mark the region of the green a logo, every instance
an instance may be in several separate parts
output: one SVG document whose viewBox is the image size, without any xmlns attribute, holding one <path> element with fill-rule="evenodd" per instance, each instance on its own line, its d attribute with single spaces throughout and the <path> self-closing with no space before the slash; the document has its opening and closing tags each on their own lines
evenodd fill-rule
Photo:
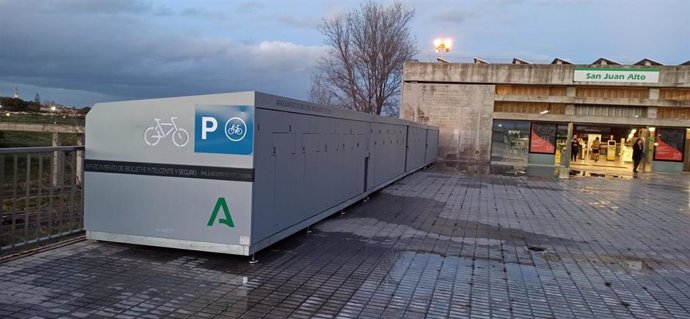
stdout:
<svg viewBox="0 0 690 319">
<path fill-rule="evenodd" d="M 234 223 L 230 214 L 230 212 L 226 202 L 225 198 L 221 197 L 217 200 L 215 207 L 207 224 L 209 227 L 213 225 L 216 220 L 218 212 L 222 207 L 224 214 L 224 218 L 221 218 L 218 222 L 226 225 L 230 228 L 234 228 Z"/>
</svg>

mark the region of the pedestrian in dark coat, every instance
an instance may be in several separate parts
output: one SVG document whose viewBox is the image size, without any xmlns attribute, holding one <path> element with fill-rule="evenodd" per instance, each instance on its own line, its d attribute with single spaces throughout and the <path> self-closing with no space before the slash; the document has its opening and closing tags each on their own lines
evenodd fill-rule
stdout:
<svg viewBox="0 0 690 319">
<path fill-rule="evenodd" d="M 645 157 L 644 152 L 644 147 L 643 142 L 641 138 L 638 138 L 633 146 L 633 151 L 632 158 L 634 163 L 633 170 L 634 173 L 637 173 L 637 169 L 642 159 Z"/>
<path fill-rule="evenodd" d="M 577 136 L 573 136 L 573 138 L 571 142 L 571 161 L 576 161 L 578 155 L 580 151 L 580 144 L 577 138 Z"/>
</svg>

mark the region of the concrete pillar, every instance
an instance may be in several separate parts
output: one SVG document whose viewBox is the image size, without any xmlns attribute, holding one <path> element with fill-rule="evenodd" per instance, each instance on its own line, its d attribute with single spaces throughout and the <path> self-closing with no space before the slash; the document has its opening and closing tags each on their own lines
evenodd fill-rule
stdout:
<svg viewBox="0 0 690 319">
<path fill-rule="evenodd" d="M 649 91 L 649 99 L 652 100 L 658 100 L 659 98 L 659 88 L 650 88 Z"/>
<path fill-rule="evenodd" d="M 82 185 L 84 161 L 84 151 L 78 150 L 80 151 L 76 151 L 75 179 L 77 185 Z M 83 134 L 78 134 L 77 137 L 77 141 L 76 141 L 78 146 L 83 146 L 84 144 L 84 139 L 85 135 Z"/>
<path fill-rule="evenodd" d="M 52 155 L 51 166 L 51 184 L 55 187 L 59 186 L 62 183 L 61 178 L 61 171 L 63 166 L 62 159 L 62 154 L 58 151 L 54 151 Z M 52 146 L 56 147 L 61 145 L 61 141 L 59 133 L 53 131 L 52 136 Z"/>
<path fill-rule="evenodd" d="M 567 92 L 566 92 L 568 97 L 575 97 L 576 95 L 576 87 L 574 86 L 568 86 L 567 88 Z"/>
<path fill-rule="evenodd" d="M 575 115 L 575 105 L 573 104 L 566 104 L 565 109 L 565 115 Z"/>
<path fill-rule="evenodd" d="M 561 154 L 561 166 L 559 170 L 559 178 L 567 179 L 569 176 L 571 156 L 572 147 L 570 141 L 572 140 L 574 132 L 574 126 L 573 122 L 569 122 L 567 131 L 566 150 L 565 154 Z"/>
<path fill-rule="evenodd" d="M 654 119 L 658 118 L 657 117 L 657 107 L 647 107 L 647 118 Z"/>
</svg>

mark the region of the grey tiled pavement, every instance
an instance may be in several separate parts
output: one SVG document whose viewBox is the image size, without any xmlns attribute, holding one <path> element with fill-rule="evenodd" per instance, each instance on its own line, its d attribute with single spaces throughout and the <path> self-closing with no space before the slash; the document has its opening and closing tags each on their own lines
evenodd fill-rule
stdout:
<svg viewBox="0 0 690 319">
<path fill-rule="evenodd" d="M 250 265 L 244 257 L 99 242 L 85 241 L 0 264 L 0 318 L 286 318 L 401 318 L 690 318 L 690 176 L 644 175 L 638 179 L 613 179 L 589 177 L 556 180 L 541 178 L 497 176 L 468 176 L 437 170 L 418 172 L 372 196 L 370 201 L 352 206 L 345 215 L 335 215 L 315 226 L 313 234 L 301 232 L 259 253 L 260 264 Z"/>
</svg>

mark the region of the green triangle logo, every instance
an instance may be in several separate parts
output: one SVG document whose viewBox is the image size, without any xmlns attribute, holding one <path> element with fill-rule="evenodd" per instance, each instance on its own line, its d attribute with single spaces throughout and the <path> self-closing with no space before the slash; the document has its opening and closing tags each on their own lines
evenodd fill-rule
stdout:
<svg viewBox="0 0 690 319">
<path fill-rule="evenodd" d="M 225 198 L 219 197 L 217 201 L 207 225 L 212 227 L 217 218 L 218 212 L 222 209 L 224 214 L 224 218 L 221 218 L 217 221 L 221 224 L 225 224 L 230 228 L 234 228 L 234 223 L 230 214 L 230 211 L 226 202 Z"/>
</svg>

